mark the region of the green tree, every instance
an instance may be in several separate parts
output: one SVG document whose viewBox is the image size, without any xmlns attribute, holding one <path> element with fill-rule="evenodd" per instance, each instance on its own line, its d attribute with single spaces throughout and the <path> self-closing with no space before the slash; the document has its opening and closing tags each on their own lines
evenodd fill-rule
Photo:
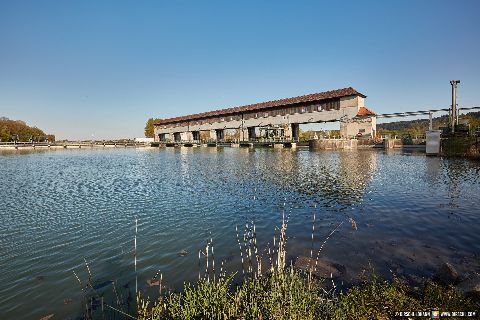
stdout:
<svg viewBox="0 0 480 320">
<path fill-rule="evenodd" d="M 314 135 L 315 135 L 315 131 L 312 130 L 304 131 L 300 129 L 299 130 L 299 140 L 302 141 L 307 141 L 313 139 Z"/>
<path fill-rule="evenodd" d="M 157 118 L 149 118 L 146 123 L 144 130 L 145 137 L 149 138 L 153 138 L 154 136 L 154 124 L 163 119 Z"/>
<path fill-rule="evenodd" d="M 28 141 L 32 138 L 36 141 L 44 141 L 47 136 L 42 130 L 36 127 L 31 127 L 27 125 L 24 121 L 18 120 L 12 120 L 5 117 L 0 117 L 0 137 L 1 141 L 11 141 L 12 138 L 18 136 L 19 141 Z M 53 134 L 51 138 L 55 139 L 54 138 Z M 49 140 L 52 141 L 52 139 Z"/>
<path fill-rule="evenodd" d="M 1 127 L 0 130 L 0 141 L 4 142 L 9 141 L 10 141 L 11 136 L 10 131 L 9 129 L 5 127 Z"/>
<path fill-rule="evenodd" d="M 480 117 L 476 117 L 473 113 L 467 116 L 468 122 L 469 123 L 472 130 L 474 130 L 478 127 L 480 126 Z"/>
</svg>

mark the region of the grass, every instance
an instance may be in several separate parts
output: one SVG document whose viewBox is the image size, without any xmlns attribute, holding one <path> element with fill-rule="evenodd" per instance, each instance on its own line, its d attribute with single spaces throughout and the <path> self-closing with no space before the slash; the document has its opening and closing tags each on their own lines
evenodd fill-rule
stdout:
<svg viewBox="0 0 480 320">
<path fill-rule="evenodd" d="M 232 291 L 231 277 L 208 282 L 202 279 L 196 286 L 186 285 L 182 293 L 174 293 L 164 299 L 160 299 L 150 307 L 150 303 L 139 297 L 139 319 L 269 319 L 318 319 L 316 315 L 324 311 L 328 304 L 318 292 L 318 288 L 309 287 L 308 283 L 297 273 L 292 268 L 288 271 L 280 273 L 275 272 L 265 277 L 246 279 Z"/>
<path fill-rule="evenodd" d="M 421 288 L 413 288 L 395 278 L 394 282 L 380 281 L 376 276 L 372 279 L 351 289 L 345 293 L 339 295 L 337 299 L 333 301 L 332 313 L 326 315 L 321 318 L 332 319 L 391 319 L 395 317 L 395 313 L 401 311 L 430 311 L 434 310 L 449 311 L 473 311 L 478 310 L 478 304 L 462 295 L 453 287 L 448 287 L 440 285 L 428 279 Z"/>
<path fill-rule="evenodd" d="M 326 291 L 322 289 L 322 282 L 315 280 L 313 284 L 305 276 L 288 267 L 284 272 L 275 271 L 265 277 L 247 278 L 239 285 L 234 287 L 231 282 L 231 277 L 212 281 L 201 280 L 196 286 L 186 285 L 182 293 L 174 293 L 153 303 L 138 296 L 138 319 L 145 319 L 393 319 L 396 311 L 430 311 L 434 310 L 453 311 L 471 311 L 478 310 L 478 305 L 459 293 L 452 287 L 444 287 L 428 280 L 422 288 L 413 288 L 398 280 L 391 282 L 382 281 L 375 276 L 358 286 L 352 288 L 346 292 L 335 295 L 335 291 Z"/>
</svg>

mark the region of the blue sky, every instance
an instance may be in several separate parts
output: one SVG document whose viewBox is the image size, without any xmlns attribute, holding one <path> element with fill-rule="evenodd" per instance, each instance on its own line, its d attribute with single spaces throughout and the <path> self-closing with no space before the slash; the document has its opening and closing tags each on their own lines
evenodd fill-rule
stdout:
<svg viewBox="0 0 480 320">
<path fill-rule="evenodd" d="M 480 1 L 250 1 L 13 1 L 0 0 L 0 116 L 24 120 L 62 138 L 83 139 L 131 138 L 141 136 L 147 117 L 170 117 L 351 86 L 367 95 L 366 105 L 379 113 L 407 111 L 436 107 L 448 107 L 450 99 L 450 79 L 461 79 L 458 102 L 462 106 L 480 106 Z"/>
</svg>

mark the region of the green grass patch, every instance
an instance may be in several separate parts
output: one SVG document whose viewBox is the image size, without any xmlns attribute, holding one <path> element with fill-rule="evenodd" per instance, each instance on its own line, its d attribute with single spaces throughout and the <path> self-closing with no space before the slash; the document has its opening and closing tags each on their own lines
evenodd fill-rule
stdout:
<svg viewBox="0 0 480 320">
<path fill-rule="evenodd" d="M 138 319 L 393 319 L 396 311 L 430 311 L 434 310 L 453 311 L 478 311 L 478 304 L 458 292 L 452 287 L 445 287 L 428 280 L 421 288 L 414 288 L 398 280 L 390 282 L 384 281 L 375 276 L 343 293 L 336 294 L 335 290 L 325 291 L 321 281 L 311 280 L 290 268 L 283 272 L 275 271 L 267 276 L 247 278 L 238 286 L 232 285 L 232 277 L 211 281 L 202 280 L 195 285 L 186 284 L 182 293 L 173 293 L 154 302 L 138 297 Z"/>
</svg>

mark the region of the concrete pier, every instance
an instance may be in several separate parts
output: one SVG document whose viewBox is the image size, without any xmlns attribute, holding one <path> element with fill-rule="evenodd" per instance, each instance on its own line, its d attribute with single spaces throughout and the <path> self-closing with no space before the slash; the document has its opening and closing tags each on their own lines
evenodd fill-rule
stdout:
<svg viewBox="0 0 480 320">
<path fill-rule="evenodd" d="M 240 142 L 240 147 L 244 147 L 253 148 L 254 146 L 254 144 L 250 142 Z"/>
<path fill-rule="evenodd" d="M 402 143 L 401 139 L 387 138 L 388 139 L 384 139 L 384 149 L 392 149 L 397 147 L 398 148 L 402 146 Z"/>
<path fill-rule="evenodd" d="M 309 143 L 309 149 L 312 150 L 328 150 L 349 149 L 357 149 L 357 143 L 358 141 L 354 139 L 316 139 L 314 140 L 310 140 Z"/>
<path fill-rule="evenodd" d="M 429 155 L 439 155 L 441 150 L 440 151 L 441 141 L 441 131 L 439 130 L 430 130 L 426 132 L 426 154 Z"/>
<path fill-rule="evenodd" d="M 243 148 L 266 147 L 278 149 L 286 148 L 293 149 L 297 149 L 297 142 L 293 141 L 247 141 L 208 141 L 198 142 L 194 141 L 190 142 L 184 141 L 177 142 L 160 143 L 156 146 L 161 147 L 220 147 Z"/>
</svg>

